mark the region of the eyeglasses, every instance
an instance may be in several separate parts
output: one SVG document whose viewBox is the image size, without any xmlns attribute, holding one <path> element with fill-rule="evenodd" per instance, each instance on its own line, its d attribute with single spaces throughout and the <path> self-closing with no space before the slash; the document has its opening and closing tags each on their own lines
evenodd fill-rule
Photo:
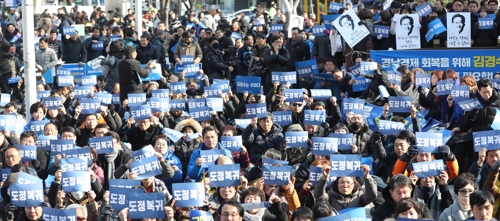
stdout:
<svg viewBox="0 0 500 221">
<path fill-rule="evenodd" d="M 462 7 L 464 5 L 460 4 L 456 4 L 453 6 L 458 7 Z"/>
<path fill-rule="evenodd" d="M 471 191 L 463 189 L 458 191 L 460 195 L 461 194 L 463 196 L 469 195 L 475 191 Z"/>
<path fill-rule="evenodd" d="M 236 214 L 223 213 L 222 216 L 227 218 L 227 217 L 231 216 L 233 218 L 239 217 L 241 215 L 234 213 Z"/>
<path fill-rule="evenodd" d="M 353 182 L 349 182 L 343 181 L 338 183 L 341 185 L 346 185 L 350 186 L 354 184 Z"/>
<path fill-rule="evenodd" d="M 302 103 L 292 103 L 292 106 L 302 106 Z"/>
</svg>

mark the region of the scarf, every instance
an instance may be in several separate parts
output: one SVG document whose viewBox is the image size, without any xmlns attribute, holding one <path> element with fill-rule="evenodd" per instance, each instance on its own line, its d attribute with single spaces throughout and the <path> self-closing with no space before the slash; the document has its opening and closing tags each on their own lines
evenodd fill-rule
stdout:
<svg viewBox="0 0 500 221">
<path fill-rule="evenodd" d="M 435 191 L 435 186 L 431 186 L 433 187 L 421 187 L 423 198 L 425 202 L 428 202 L 430 198 L 434 195 Z"/>
<path fill-rule="evenodd" d="M 246 221 L 262 221 L 262 218 L 265 213 L 266 208 L 262 208 L 255 214 L 251 214 L 246 211 L 245 210 L 243 220 Z"/>
<path fill-rule="evenodd" d="M 106 175 L 108 179 L 108 180 L 113 179 L 114 179 L 114 174 L 115 166 L 114 161 L 117 157 L 118 153 L 121 149 L 115 148 L 115 151 L 113 152 L 108 153 L 104 154 L 104 157 L 108 166 L 107 167 L 107 171 Z"/>
</svg>

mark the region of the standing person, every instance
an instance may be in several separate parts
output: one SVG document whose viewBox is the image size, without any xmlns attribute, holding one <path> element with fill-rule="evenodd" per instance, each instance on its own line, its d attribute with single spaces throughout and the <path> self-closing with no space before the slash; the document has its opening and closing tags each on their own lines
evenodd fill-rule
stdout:
<svg viewBox="0 0 500 221">
<path fill-rule="evenodd" d="M 42 38 L 40 38 L 39 43 L 39 48 L 40 49 L 35 52 L 35 56 L 36 64 L 41 66 L 44 73 L 49 69 L 51 69 L 54 76 L 55 72 L 54 68 L 57 64 L 58 60 L 56 53 L 54 50 L 48 47 L 49 43 L 49 39 L 45 37 Z"/>
<path fill-rule="evenodd" d="M 299 61 L 310 60 L 311 58 L 311 53 L 309 49 L 309 45 L 304 41 L 300 35 L 300 30 L 298 27 L 294 27 L 291 31 L 292 37 L 286 41 L 286 47 L 290 54 L 290 61 L 287 66 L 288 71 L 294 71 L 296 70 L 295 66 L 295 62 Z"/>
<path fill-rule="evenodd" d="M 271 90 L 273 83 L 271 80 L 272 72 L 276 71 L 277 72 L 287 72 L 287 66 L 290 61 L 290 55 L 287 49 L 283 48 L 283 39 L 279 36 L 271 36 L 271 43 L 272 45 L 269 51 L 265 53 L 264 60 L 266 62 L 269 72 L 263 82 L 265 82 L 264 87 L 264 94 L 267 94 Z"/>
<path fill-rule="evenodd" d="M 10 95 L 10 88 L 8 82 L 8 80 L 11 76 L 10 72 L 11 73 L 12 71 L 9 63 L 9 59 L 6 58 L 6 56 L 9 52 L 10 48 L 10 44 L 4 37 L 0 35 L 1 40 L 0 41 L 0 84 L 1 92 L 4 93 L 9 93 Z"/>
<path fill-rule="evenodd" d="M 146 68 L 142 68 L 140 62 L 136 60 L 137 54 L 136 49 L 130 46 L 125 49 L 125 57 L 118 65 L 118 79 L 121 87 L 120 92 L 120 101 L 123 102 L 127 97 L 128 93 L 143 93 L 142 78 L 148 77 L 152 70 L 156 66 L 156 62 L 151 62 L 147 63 Z"/>
<path fill-rule="evenodd" d="M 114 85 L 119 81 L 118 72 L 118 66 L 120 61 L 125 58 L 124 53 L 124 43 L 122 40 L 112 41 L 109 47 L 109 55 L 108 59 L 104 60 L 101 61 L 101 65 L 103 65 L 107 66 L 109 70 L 107 78 L 106 85 L 103 89 L 111 93 Z"/>
</svg>

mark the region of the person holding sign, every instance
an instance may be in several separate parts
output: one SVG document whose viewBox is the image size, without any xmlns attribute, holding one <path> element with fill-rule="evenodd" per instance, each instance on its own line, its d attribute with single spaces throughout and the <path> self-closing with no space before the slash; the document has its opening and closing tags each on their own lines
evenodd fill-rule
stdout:
<svg viewBox="0 0 500 221">
<path fill-rule="evenodd" d="M 495 19 L 488 19 L 488 14 L 487 9 L 483 7 L 479 9 L 478 13 L 479 15 L 479 20 L 475 24 L 471 23 L 474 25 L 472 29 L 472 38 L 474 42 L 473 46 L 478 47 L 490 46 L 494 46 L 496 43 L 497 35 L 498 37 L 497 23 L 493 21 Z"/>
<path fill-rule="evenodd" d="M 99 27 L 93 27 L 92 29 L 92 33 L 91 37 L 86 39 L 85 42 L 85 47 L 87 51 L 87 61 L 90 61 L 102 55 L 102 56 L 106 55 L 104 54 L 105 50 L 104 49 L 105 45 L 108 45 L 108 42 L 105 42 L 105 40 L 104 36 L 101 36 L 101 32 L 100 34 L 101 28 Z"/>
<path fill-rule="evenodd" d="M 118 64 L 119 64 L 121 60 L 125 58 L 123 41 L 112 41 L 109 45 L 109 55 L 107 59 L 103 60 L 100 61 L 100 64 L 107 67 L 108 71 L 106 84 L 103 90 L 105 90 L 111 93 L 113 92 L 113 88 L 118 81 L 119 83 Z"/>
<path fill-rule="evenodd" d="M 455 179 L 454 184 L 454 191 L 457 200 L 454 201 L 452 205 L 444 210 L 439 217 L 439 221 L 456 221 L 465 220 L 469 217 L 473 215 L 470 206 L 470 195 L 479 188 L 478 187 L 476 182 L 476 178 L 472 174 L 468 173 L 462 173 Z"/>
<path fill-rule="evenodd" d="M 153 138 L 154 148 L 156 152 L 156 153 L 161 154 L 163 158 L 163 162 L 167 163 L 170 165 L 174 172 L 173 177 L 169 178 L 162 177 L 162 179 L 169 190 L 171 190 L 172 186 L 172 183 L 177 183 L 182 182 L 183 175 L 182 172 L 182 166 L 181 162 L 178 157 L 173 154 L 173 152 L 169 151 L 169 147 L 168 145 L 169 139 L 167 136 L 163 135 L 156 136 L 158 137 Z"/>
<path fill-rule="evenodd" d="M 118 71 L 119 75 L 118 77 L 120 85 L 120 102 L 122 102 L 128 98 L 128 93 L 143 93 L 142 78 L 147 78 L 152 71 L 152 69 L 156 67 L 156 62 L 149 62 L 144 69 L 139 61 L 135 60 L 137 56 L 137 52 L 135 48 L 130 46 L 125 49 L 125 59 L 121 60 L 118 65 Z"/>
<path fill-rule="evenodd" d="M 242 135 L 243 142 L 245 142 L 251 145 L 250 150 L 250 162 L 255 164 L 261 159 L 264 152 L 269 149 L 280 149 L 282 146 L 284 139 L 285 141 L 282 131 L 284 130 L 278 124 L 274 124 L 273 119 L 273 115 L 269 112 L 265 118 L 259 118 L 256 122 L 255 118 L 245 129 Z"/>
<path fill-rule="evenodd" d="M 169 149 L 171 151 L 178 157 L 182 165 L 181 169 L 183 175 L 183 179 L 186 177 L 189 160 L 193 151 L 199 147 L 201 142 L 200 138 L 195 138 L 188 141 L 187 138 L 193 134 L 202 132 L 202 128 L 200 124 L 196 121 L 192 119 L 187 119 L 177 123 L 175 127 L 175 131 L 178 131 L 185 134 L 182 138 L 170 146 Z"/>
<path fill-rule="evenodd" d="M 271 79 L 272 75 L 270 74 L 273 72 L 286 72 L 288 64 L 290 61 L 290 55 L 288 50 L 283 47 L 283 39 L 279 36 L 271 36 L 271 49 L 265 53 L 264 58 L 265 63 L 267 64 L 268 72 L 264 81 L 265 82 L 264 87 L 264 93 L 267 94 L 271 89 L 273 83 Z"/>
<path fill-rule="evenodd" d="M 194 42 L 192 42 L 191 32 L 187 31 L 182 33 L 182 41 L 180 41 L 175 49 L 174 56 L 175 62 L 180 65 L 183 65 L 181 58 L 184 55 L 189 55 L 194 56 L 194 58 L 193 63 L 196 64 L 200 63 L 203 57 L 203 54 L 201 49 L 198 43 Z"/>
<path fill-rule="evenodd" d="M 78 66 L 82 66 L 83 64 L 87 62 L 87 51 L 84 44 L 79 36 L 77 31 L 74 32 L 76 33 L 69 35 L 64 35 L 60 38 L 64 46 L 64 54 L 63 56 L 65 63 L 78 63 Z M 62 24 L 59 28 L 59 33 L 64 33 Z"/>
<path fill-rule="evenodd" d="M 272 213 L 264 206 L 257 206 L 257 204 L 265 202 L 266 197 L 262 191 L 255 187 L 250 187 L 241 193 L 240 202 L 244 205 L 251 207 L 256 207 L 258 208 L 245 210 L 244 215 L 244 220 L 251 220 L 274 221 L 280 221 L 288 219 L 280 203 L 280 197 L 275 195 L 269 198 L 270 207 L 274 213 Z"/>
<path fill-rule="evenodd" d="M 32 118 L 28 124 L 24 127 L 24 131 L 34 131 L 36 132 L 42 130 L 36 130 L 32 128 L 31 124 L 35 121 L 48 121 L 45 117 L 45 116 L 47 112 L 46 106 L 42 103 L 41 102 L 37 102 L 31 105 L 29 110 L 31 114 Z M 37 125 L 32 125 L 35 126 L 39 126 Z"/>
<path fill-rule="evenodd" d="M 433 217 L 439 217 L 444 209 L 449 207 L 453 202 L 452 197 L 448 188 L 448 175 L 446 171 L 442 171 L 438 176 L 433 176 L 427 177 L 417 176 L 419 172 L 415 172 L 410 175 L 410 180 L 411 179 L 416 188 L 416 198 L 419 200 L 424 202 L 429 209 Z M 431 203 L 436 202 L 438 203 Z M 431 170 L 431 168 L 428 169 Z"/>
<path fill-rule="evenodd" d="M 344 209 L 354 207 L 363 207 L 369 204 L 377 198 L 377 187 L 376 183 L 370 175 L 370 169 L 368 165 L 362 165 L 361 168 L 363 170 L 365 182 L 365 193 L 361 188 L 361 186 L 354 177 L 338 177 L 332 184 L 332 188 L 326 193 L 326 183 L 330 174 L 330 167 L 323 168 L 323 175 L 316 185 L 314 192 L 315 199 L 326 199 L 332 207 L 338 211 Z"/>
<path fill-rule="evenodd" d="M 418 108 L 420 107 L 419 102 L 419 94 L 415 84 L 415 76 L 416 72 L 424 72 L 421 68 L 416 68 L 412 71 L 410 71 L 406 65 L 402 65 L 396 70 L 402 74 L 401 79 L 401 86 L 396 84 L 388 83 L 388 87 L 389 89 L 393 89 L 397 96 L 411 96 L 412 98 L 412 105 Z"/>
<path fill-rule="evenodd" d="M 439 108 L 437 103 L 435 102 L 436 98 L 436 92 L 435 94 L 434 90 L 436 87 L 438 81 L 442 80 L 444 74 L 442 70 L 436 70 L 432 72 L 431 73 L 430 80 L 430 84 L 431 84 L 427 93 L 420 87 L 417 88 L 417 89 L 419 93 L 419 105 L 421 106 L 422 110 L 427 111 L 428 109 L 428 113 L 425 115 L 425 119 L 427 119 L 432 116 L 433 119 L 440 120 L 441 118 L 441 109 Z"/>
<path fill-rule="evenodd" d="M 482 148 L 478 153 L 478 158 L 477 163 L 473 163 L 470 167 L 468 171 L 468 172 L 472 174 L 477 178 L 475 179 L 480 179 L 479 182 L 479 187 L 483 187 L 485 182 L 487 179 L 488 175 L 492 170 L 495 171 L 499 166 L 500 168 L 500 161 L 498 164 L 497 162 L 500 158 L 500 149 L 492 150 L 487 150 L 486 148 Z"/>
</svg>

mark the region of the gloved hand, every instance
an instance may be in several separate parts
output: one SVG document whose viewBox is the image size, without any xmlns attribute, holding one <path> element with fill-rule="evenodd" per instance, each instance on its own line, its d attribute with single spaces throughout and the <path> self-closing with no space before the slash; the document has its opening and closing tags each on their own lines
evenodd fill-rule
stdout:
<svg viewBox="0 0 500 221">
<path fill-rule="evenodd" d="M 10 203 L 6 205 L 5 208 L 6 219 L 9 220 L 13 220 L 15 218 L 15 214 L 14 213 L 17 209 L 18 208 L 11 203 Z"/>
<path fill-rule="evenodd" d="M 420 95 L 421 93 L 422 95 L 422 86 L 419 86 L 417 89 Z"/>
<path fill-rule="evenodd" d="M 403 153 L 403 155 L 401 155 L 400 160 L 404 162 L 410 162 L 413 157 L 418 153 L 418 151 L 417 147 L 412 145 L 412 146 L 409 147 L 406 153 Z"/>
<path fill-rule="evenodd" d="M 378 40 L 381 40 L 383 37 L 382 33 L 381 35 L 380 33 L 377 37 Z"/>
<path fill-rule="evenodd" d="M 500 168 L 500 160 L 498 160 L 492 167 L 492 171 L 494 172 L 498 172 Z"/>
<path fill-rule="evenodd" d="M 378 130 L 374 132 L 373 131 L 372 137 L 371 137 L 373 141 L 380 141 L 382 137 L 382 135 Z"/>
<path fill-rule="evenodd" d="M 455 160 L 455 156 L 450 150 L 449 146 L 445 145 L 443 145 L 438 147 L 438 152 L 442 154 L 443 160 L 448 161 L 453 161 Z"/>
</svg>

